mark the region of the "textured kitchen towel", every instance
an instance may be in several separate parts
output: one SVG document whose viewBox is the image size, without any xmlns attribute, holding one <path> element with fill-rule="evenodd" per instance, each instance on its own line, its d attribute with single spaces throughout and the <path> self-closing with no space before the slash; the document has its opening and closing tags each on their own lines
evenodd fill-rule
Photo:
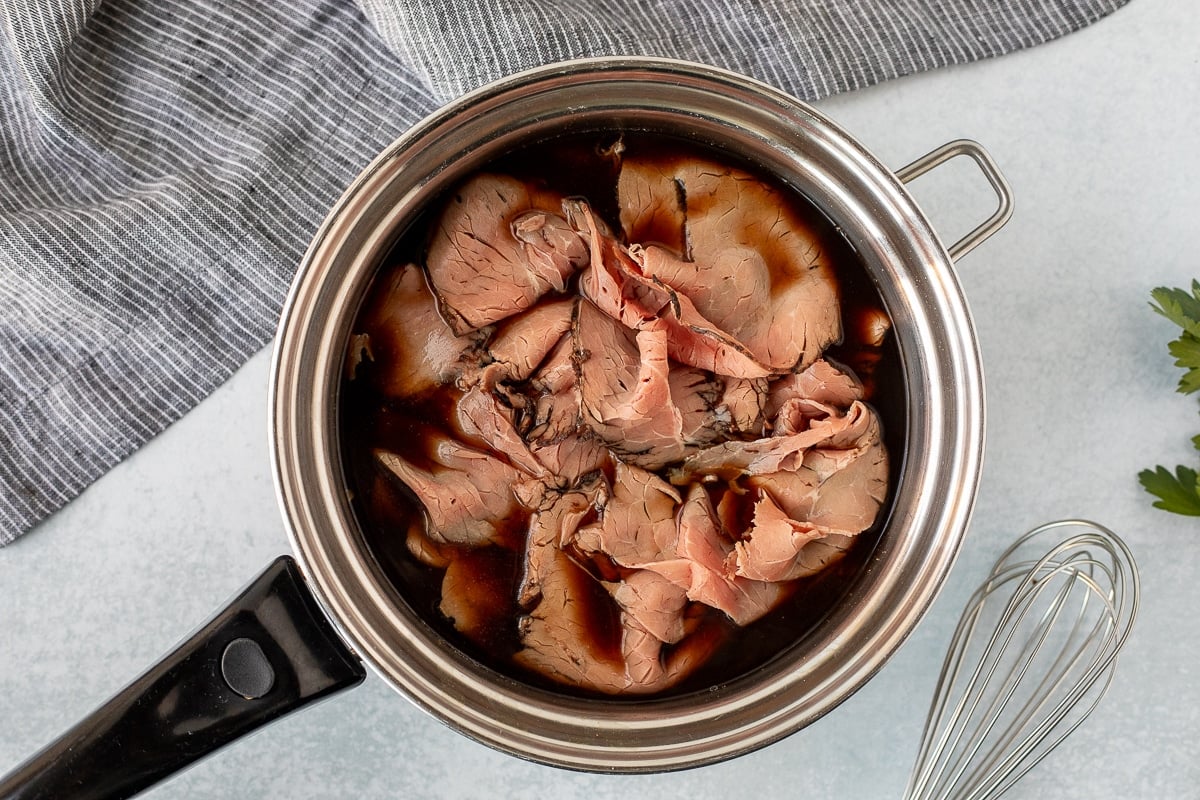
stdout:
<svg viewBox="0 0 1200 800">
<path fill-rule="evenodd" d="M 0 0 L 0 545 L 14 539 L 193 406 L 268 341 L 297 260 L 330 204 L 372 154 L 439 103 L 504 73 L 562 58 L 616 54 L 662 55 L 701 61 L 751 74 L 809 100 L 917 71 L 996 55 L 1062 36 L 1111 12 L 1127 0 L 613 0 L 357 0 L 93 0 Z"/>
</svg>

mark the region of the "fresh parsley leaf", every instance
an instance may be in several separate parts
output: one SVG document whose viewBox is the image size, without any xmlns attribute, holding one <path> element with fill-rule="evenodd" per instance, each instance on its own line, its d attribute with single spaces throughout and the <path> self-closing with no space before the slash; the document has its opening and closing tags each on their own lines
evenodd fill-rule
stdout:
<svg viewBox="0 0 1200 800">
<path fill-rule="evenodd" d="M 1182 329 L 1180 336 L 1168 344 L 1169 353 L 1175 358 L 1175 365 L 1185 371 L 1177 387 L 1179 392 L 1189 394 L 1200 391 L 1200 280 L 1193 279 L 1190 292 L 1183 289 L 1162 287 L 1152 290 L 1152 308 Z M 1159 498 L 1153 505 L 1158 508 L 1184 515 L 1200 516 L 1200 482 L 1196 470 L 1180 465 L 1174 475 L 1162 466 L 1139 473 L 1139 480 L 1147 492 Z M 1200 434 L 1191 439 L 1194 448 L 1200 452 Z"/>
<path fill-rule="evenodd" d="M 1154 289 L 1151 294 L 1157 305 L 1151 304 L 1155 311 L 1173 322 L 1194 338 L 1200 338 L 1200 281 L 1193 280 L 1190 295 L 1185 289 L 1161 287 Z"/>
<path fill-rule="evenodd" d="M 1177 390 L 1182 393 L 1189 394 L 1200 390 L 1200 339 L 1186 332 L 1177 339 L 1169 343 L 1168 348 L 1171 355 L 1175 357 L 1175 365 L 1186 371 L 1180 380 Z"/>
<path fill-rule="evenodd" d="M 1145 490 L 1161 499 L 1153 503 L 1154 507 L 1183 515 L 1200 516 L 1200 488 L 1197 481 L 1197 472 L 1185 466 L 1177 466 L 1175 476 L 1161 465 L 1154 470 L 1143 470 L 1138 477 Z"/>
</svg>

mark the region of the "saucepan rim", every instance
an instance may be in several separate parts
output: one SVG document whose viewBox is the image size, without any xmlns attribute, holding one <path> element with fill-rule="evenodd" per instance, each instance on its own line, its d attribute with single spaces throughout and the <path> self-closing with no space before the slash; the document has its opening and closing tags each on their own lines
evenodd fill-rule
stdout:
<svg viewBox="0 0 1200 800">
<path fill-rule="evenodd" d="M 354 181 L 329 213 L 305 254 L 281 315 L 270 385 L 271 450 L 277 493 L 295 556 L 326 614 L 375 672 L 432 715 L 484 744 L 536 762 L 589 771 L 649 772 L 698 766 L 752 751 L 812 723 L 859 689 L 898 648 L 931 604 L 956 558 L 971 514 L 981 469 L 984 421 L 982 366 L 970 313 L 946 248 L 901 181 L 853 137 L 812 107 L 759 81 L 709 66 L 665 59 L 606 58 L 564 62 L 524 72 L 485 87 L 439 110 L 388 146 Z M 494 672 L 462 654 L 402 602 L 358 534 L 338 454 L 337 396 L 349 325 L 379 262 L 419 204 L 518 138 L 587 122 L 602 115 L 690 129 L 720 137 L 787 174 L 841 229 L 865 260 L 893 319 L 907 386 L 909 447 L 894 463 L 902 472 L 885 535 L 849 594 L 810 637 L 811 650 L 782 657 L 755 673 L 706 692 L 643 702 L 593 701 L 536 689 Z"/>
</svg>

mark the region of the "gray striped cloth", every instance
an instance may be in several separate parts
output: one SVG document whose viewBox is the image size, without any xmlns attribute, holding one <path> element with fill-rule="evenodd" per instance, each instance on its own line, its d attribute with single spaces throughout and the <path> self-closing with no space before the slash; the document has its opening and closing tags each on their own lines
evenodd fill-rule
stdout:
<svg viewBox="0 0 1200 800">
<path fill-rule="evenodd" d="M 377 151 L 438 104 L 494 78 L 547 61 L 591 55 L 647 54 L 698 60 L 753 75 L 809 100 L 918 71 L 973 61 L 1053 39 L 1097 20 L 1128 0 L 621 0 L 597 5 L 583 0 L 234 0 L 0 0 L 0 545 L 14 540 L 196 404 L 269 340 L 290 278 L 311 235 L 341 190 Z"/>
</svg>

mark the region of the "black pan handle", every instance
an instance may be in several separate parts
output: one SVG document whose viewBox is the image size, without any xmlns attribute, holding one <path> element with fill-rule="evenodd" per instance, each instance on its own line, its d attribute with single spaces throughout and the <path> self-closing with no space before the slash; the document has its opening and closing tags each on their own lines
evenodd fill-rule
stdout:
<svg viewBox="0 0 1200 800">
<path fill-rule="evenodd" d="M 329 694 L 361 683 L 366 675 L 363 666 L 329 623 L 303 580 L 294 559 L 281 556 L 210 621 L 165 658 L 49 746 L 0 780 L 0 800 L 106 800 L 130 797 L 241 736 Z"/>
</svg>

